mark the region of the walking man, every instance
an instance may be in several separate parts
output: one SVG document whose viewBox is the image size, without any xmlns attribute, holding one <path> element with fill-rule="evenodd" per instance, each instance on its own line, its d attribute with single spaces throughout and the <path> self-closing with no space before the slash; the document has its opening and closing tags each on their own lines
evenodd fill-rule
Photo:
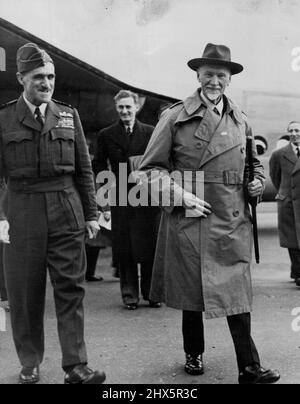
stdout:
<svg viewBox="0 0 300 404">
<path fill-rule="evenodd" d="M 238 379 L 240 384 L 275 383 L 280 377 L 277 371 L 262 369 L 256 347 L 251 337 L 251 326 L 250 313 L 252 306 L 252 296 L 250 270 L 252 235 L 249 209 L 245 201 L 245 192 L 252 197 L 260 197 L 264 188 L 263 168 L 255 157 L 255 179 L 250 184 L 247 178 L 246 139 L 251 133 L 246 117 L 224 93 L 231 80 L 232 75 L 240 73 L 243 69 L 241 65 L 231 61 L 230 49 L 223 45 L 210 44 L 206 46 L 202 57 L 190 60 L 187 65 L 196 72 L 201 88 L 185 100 L 174 105 L 163 114 L 153 134 L 139 169 L 147 173 L 148 181 L 141 172 L 141 180 L 159 195 L 161 201 L 167 191 L 171 197 L 171 204 L 165 207 L 161 222 L 156 251 L 151 292 L 151 299 L 163 301 L 170 307 L 182 310 L 183 314 L 182 324 L 184 349 L 186 356 L 185 371 L 189 374 L 198 375 L 203 373 L 204 332 L 202 312 L 206 313 L 206 318 L 226 317 L 236 350 L 239 373 Z M 172 175 L 175 171 L 183 175 L 189 174 L 189 181 L 181 183 Z M 195 190 L 201 181 L 205 191 L 199 194 Z M 199 176 L 200 172 L 204 173 L 204 180 Z"/>
<path fill-rule="evenodd" d="M 49 55 L 35 44 L 29 43 L 19 49 L 17 53 L 18 81 L 23 87 L 24 91 L 20 98 L 1 107 L 0 112 L 0 177 L 1 181 L 0 206 L 0 240 L 5 243 L 4 260 L 5 274 L 11 311 L 11 319 L 14 342 L 22 368 L 18 380 L 23 384 L 33 384 L 39 382 L 39 367 L 43 359 L 44 349 L 44 336 L 43 321 L 45 302 L 46 272 L 48 268 L 53 288 L 58 326 L 58 331 L 62 353 L 62 367 L 66 373 L 65 384 L 98 384 L 104 382 L 105 376 L 104 372 L 93 371 L 87 367 L 87 357 L 84 339 L 83 286 L 86 265 L 84 247 L 85 231 L 92 239 L 98 231 L 95 192 L 91 164 L 78 112 L 71 106 L 52 100 L 55 83 L 55 69 L 53 61 Z M 7 192 L 8 210 L 4 211 L 3 202 Z M 6 188 L 5 177 L 9 181 Z"/>
</svg>

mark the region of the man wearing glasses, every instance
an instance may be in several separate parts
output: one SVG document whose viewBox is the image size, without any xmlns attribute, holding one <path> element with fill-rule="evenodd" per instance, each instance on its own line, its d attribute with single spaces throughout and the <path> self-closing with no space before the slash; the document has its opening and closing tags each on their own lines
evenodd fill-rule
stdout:
<svg viewBox="0 0 300 404">
<path fill-rule="evenodd" d="M 276 199 L 278 204 L 278 223 L 280 243 L 281 247 L 288 248 L 291 261 L 291 278 L 295 280 L 296 285 L 300 288 L 300 158 L 300 121 L 293 121 L 289 123 L 287 130 L 290 137 L 290 141 L 288 145 L 275 151 L 272 155 L 270 161 L 270 177 L 277 191 Z"/>
</svg>

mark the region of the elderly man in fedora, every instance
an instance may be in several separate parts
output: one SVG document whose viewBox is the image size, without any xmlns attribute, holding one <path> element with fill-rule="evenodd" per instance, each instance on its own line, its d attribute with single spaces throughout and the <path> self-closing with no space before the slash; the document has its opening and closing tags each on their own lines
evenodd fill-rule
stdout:
<svg viewBox="0 0 300 404">
<path fill-rule="evenodd" d="M 77 110 L 70 106 L 52 99 L 55 83 L 55 68 L 52 58 L 35 44 L 30 43 L 21 47 L 17 53 L 17 78 L 24 90 L 19 99 L 2 106 L 0 112 L 0 239 L 4 244 L 4 265 L 9 301 L 11 308 L 11 321 L 15 346 L 22 368 L 19 377 L 20 384 L 31 384 L 39 382 L 39 366 L 43 360 L 44 348 L 44 331 L 43 320 L 45 305 L 46 274 L 48 269 L 53 287 L 59 338 L 62 351 L 62 367 L 66 373 L 65 384 L 100 384 L 105 380 L 104 372 L 92 371 L 87 365 L 87 355 L 84 339 L 83 286 L 86 264 L 84 245 L 85 232 L 91 238 L 95 237 L 99 228 L 97 221 L 97 211 L 93 176 L 90 159 L 83 131 Z M 4 209 L 4 201 L 7 196 L 8 209 Z"/>
<path fill-rule="evenodd" d="M 231 61 L 230 49 L 223 45 L 209 44 L 205 48 L 203 56 L 189 61 L 188 66 L 197 73 L 197 78 L 202 86 L 191 96 L 166 110 L 155 129 L 139 168 L 141 181 L 148 187 L 150 182 L 152 193 L 158 195 L 161 202 L 166 191 L 170 193 L 170 205 L 164 207 L 158 238 L 151 290 L 151 299 L 164 302 L 170 307 L 182 310 L 183 314 L 182 326 L 184 351 L 186 355 L 185 371 L 193 376 L 203 374 L 204 331 L 202 312 L 206 313 L 206 318 L 226 317 L 232 337 L 236 353 L 239 373 L 238 380 L 240 384 L 275 383 L 280 377 L 278 372 L 261 367 L 258 353 L 251 336 L 250 313 L 252 306 L 252 297 L 250 269 L 252 238 L 251 221 L 246 196 L 259 197 L 264 189 L 263 167 L 257 159 L 254 145 L 253 150 L 255 180 L 250 182 L 247 177 L 246 137 L 251 135 L 251 130 L 244 114 L 224 93 L 231 80 L 231 76 L 240 73 L 243 69 L 242 65 Z M 183 175 L 190 174 L 189 180 L 178 182 L 173 174 L 175 170 Z M 195 191 L 197 182 L 202 183 L 204 193 Z M 199 172 L 203 174 L 202 181 Z"/>
</svg>

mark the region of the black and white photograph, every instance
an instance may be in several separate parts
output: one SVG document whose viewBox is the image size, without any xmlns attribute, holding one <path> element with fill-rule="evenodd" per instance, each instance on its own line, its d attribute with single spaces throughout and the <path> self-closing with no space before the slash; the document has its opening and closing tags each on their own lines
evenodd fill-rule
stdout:
<svg viewBox="0 0 300 404">
<path fill-rule="evenodd" d="M 98 399 L 135 401 L 147 399 L 175 399 L 195 401 L 202 396 L 200 385 L 231 384 L 298 384 L 300 380 L 300 3 L 296 0 L 0 0 L 0 384 L 98 384 Z"/>
</svg>

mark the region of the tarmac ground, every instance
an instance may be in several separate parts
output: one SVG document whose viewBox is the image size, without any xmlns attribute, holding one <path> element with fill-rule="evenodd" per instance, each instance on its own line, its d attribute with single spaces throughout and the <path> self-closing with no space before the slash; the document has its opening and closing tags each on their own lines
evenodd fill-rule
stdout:
<svg viewBox="0 0 300 404">
<path fill-rule="evenodd" d="M 205 374 L 201 376 L 189 376 L 183 371 L 184 359 L 181 332 L 181 312 L 163 306 L 159 309 L 150 309 L 147 302 L 141 301 L 137 311 L 127 311 L 122 307 L 118 279 L 112 277 L 110 249 L 101 250 L 97 268 L 98 275 L 105 277 L 103 282 L 86 284 L 85 311 L 85 335 L 91 368 L 105 369 L 108 384 L 237 384 L 237 369 L 233 345 L 225 319 L 209 320 L 205 322 L 206 349 L 204 357 L 205 365 Z M 254 307 L 252 315 L 252 336 L 257 346 L 263 367 L 276 368 L 281 372 L 281 384 L 298 384 L 300 380 L 300 291 L 290 279 L 290 265 L 287 251 L 278 245 L 276 203 L 264 203 L 260 205 L 258 214 L 261 260 L 259 265 L 253 263 L 252 268 L 254 296 Z M 48 281 L 45 321 L 46 349 L 43 363 L 41 367 L 41 384 L 62 384 L 64 373 L 60 366 L 61 356 L 57 335 L 55 314 L 51 286 Z M 0 384 L 16 384 L 20 368 L 12 340 L 9 315 L 6 315 L 6 332 L 0 332 Z"/>
</svg>

